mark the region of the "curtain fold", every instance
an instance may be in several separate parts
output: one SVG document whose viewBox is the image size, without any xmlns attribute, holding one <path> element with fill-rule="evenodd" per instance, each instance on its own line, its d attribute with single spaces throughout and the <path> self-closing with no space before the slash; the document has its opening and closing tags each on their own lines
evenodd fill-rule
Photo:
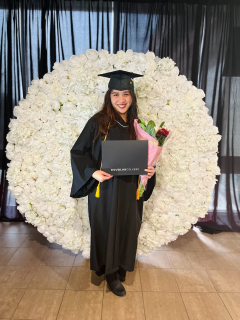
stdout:
<svg viewBox="0 0 240 320">
<path fill-rule="evenodd" d="M 153 51 L 158 57 L 170 57 L 175 61 L 181 72 L 189 79 L 193 80 L 197 79 L 199 54 L 201 45 L 199 39 L 202 33 L 202 7 L 196 4 L 188 5 L 185 3 L 176 3 L 146 2 L 141 4 L 129 2 L 118 2 L 118 24 L 119 35 L 118 35 L 116 51 L 131 49 L 137 52 L 142 52 Z"/>
<path fill-rule="evenodd" d="M 198 225 L 202 227 L 202 230 L 210 227 L 215 229 L 240 231 L 240 146 L 239 142 L 240 134 L 240 102 L 239 98 L 240 80 L 240 64 L 237 55 L 240 51 L 239 39 L 240 23 L 240 6 L 227 5 L 222 7 L 206 7 L 206 25 L 204 34 L 206 39 L 204 42 L 200 70 L 202 71 L 199 75 L 199 81 L 198 85 L 206 92 L 206 103 L 222 137 L 219 146 L 219 165 L 221 169 L 221 173 L 213 193 L 213 202 L 207 216 L 203 219 L 199 219 Z"/>
<path fill-rule="evenodd" d="M 7 160 L 5 154 L 5 150 L 6 142 L 5 138 L 8 131 L 8 125 L 10 120 L 13 116 L 13 108 L 17 102 L 22 96 L 21 62 L 20 55 L 20 43 L 19 30 L 20 26 L 19 15 L 19 6 L 15 1 L 11 2 L 4 1 L 0 7 L 0 22 L 1 30 L 0 39 L 1 55 L 0 59 L 1 81 L 1 94 L 0 101 L 1 105 L 0 134 L 0 158 L 1 162 L 0 167 L 1 176 L 0 199 L 1 217 L 3 212 L 8 211 L 8 215 L 10 219 L 23 220 L 22 215 L 17 210 L 14 197 L 8 190 L 8 183 L 6 179 Z"/>
<path fill-rule="evenodd" d="M 5 155 L 6 139 L 9 121 L 13 116 L 13 109 L 15 105 L 18 105 L 18 101 L 25 97 L 32 80 L 38 78 L 42 78 L 44 74 L 51 71 L 54 63 L 65 59 L 69 59 L 73 54 L 78 55 L 90 48 L 98 50 L 102 49 L 111 50 L 110 45 L 111 34 L 112 10 L 112 1 L 85 1 L 41 0 L 37 1 L 33 0 L 0 0 L 0 41 L 1 51 L 0 55 L 1 81 L 1 100 L 0 141 L 0 169 L 1 176 L 0 199 L 0 219 L 22 220 L 24 219 L 17 209 L 15 200 L 11 192 L 7 190 L 8 185 L 6 180 L 7 160 Z"/>
<path fill-rule="evenodd" d="M 204 219 L 199 219 L 197 224 L 203 230 L 213 232 L 213 229 L 220 230 L 229 230 L 240 231 L 240 146 L 239 142 L 240 134 L 240 101 L 239 97 L 240 81 L 240 62 L 238 57 L 240 50 L 240 5 L 229 2 L 217 5 L 212 2 L 205 3 L 198 1 L 151 2 L 146 2 L 139 4 L 135 2 L 118 2 L 116 11 L 118 15 L 117 20 L 118 24 L 115 28 L 119 31 L 119 38 L 116 42 L 116 50 L 126 50 L 130 48 L 134 51 L 141 52 L 153 51 L 159 57 L 169 57 L 173 59 L 180 70 L 180 74 L 186 75 L 188 79 L 192 81 L 195 86 L 204 90 L 206 94 L 205 101 L 211 115 L 222 136 L 219 146 L 219 164 L 221 172 L 212 195 L 213 200 L 209 208 L 208 213 Z"/>
<path fill-rule="evenodd" d="M 51 71 L 55 62 L 59 62 L 63 60 L 68 59 L 73 55 L 78 55 L 84 52 L 90 48 L 98 50 L 105 49 L 110 51 L 112 3 L 100 1 L 85 1 L 43 0 L 39 1 L 29 0 L 24 0 L 23 5 L 21 9 L 23 16 L 22 26 L 24 34 L 25 43 L 23 55 L 26 62 L 27 82 L 29 87 L 32 79 L 40 78 L 46 73 Z"/>
</svg>

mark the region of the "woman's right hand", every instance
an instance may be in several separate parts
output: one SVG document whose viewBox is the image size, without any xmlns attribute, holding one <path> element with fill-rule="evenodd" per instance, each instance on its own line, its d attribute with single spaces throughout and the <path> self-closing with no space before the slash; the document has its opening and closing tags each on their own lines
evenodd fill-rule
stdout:
<svg viewBox="0 0 240 320">
<path fill-rule="evenodd" d="M 92 177 L 96 179 L 97 181 L 102 182 L 109 179 L 113 177 L 113 175 L 111 175 L 101 170 L 99 170 L 95 171 L 92 175 Z"/>
</svg>

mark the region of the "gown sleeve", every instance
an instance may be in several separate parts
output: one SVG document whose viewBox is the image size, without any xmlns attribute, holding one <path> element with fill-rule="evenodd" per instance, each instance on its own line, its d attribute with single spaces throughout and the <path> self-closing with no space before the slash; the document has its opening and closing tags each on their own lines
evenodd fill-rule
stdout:
<svg viewBox="0 0 240 320">
<path fill-rule="evenodd" d="M 70 197 L 75 198 L 80 198 L 88 195 L 95 183 L 98 181 L 91 176 L 96 170 L 100 170 L 97 167 L 97 162 L 92 153 L 92 147 L 94 138 L 97 133 L 97 126 L 96 121 L 91 118 L 87 123 L 84 128 L 71 150 L 70 152 L 73 177 L 72 187 Z"/>
<path fill-rule="evenodd" d="M 143 194 L 143 201 L 147 201 L 150 197 L 154 189 L 156 182 L 156 171 L 153 176 L 149 179 L 148 180 L 146 189 Z"/>
</svg>

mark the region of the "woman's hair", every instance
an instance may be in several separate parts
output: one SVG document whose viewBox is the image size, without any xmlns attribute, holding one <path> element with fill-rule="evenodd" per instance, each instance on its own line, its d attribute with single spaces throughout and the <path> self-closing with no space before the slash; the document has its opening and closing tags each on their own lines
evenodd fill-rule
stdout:
<svg viewBox="0 0 240 320">
<path fill-rule="evenodd" d="M 109 128 L 113 127 L 116 123 L 115 119 L 117 121 L 121 120 L 121 116 L 116 112 L 112 105 L 110 96 L 112 91 L 112 89 L 110 89 L 106 92 L 103 105 L 101 110 L 97 113 L 96 113 L 94 117 L 97 117 L 99 126 L 99 130 L 94 140 L 95 141 L 100 134 L 101 132 L 102 134 L 102 140 L 104 137 L 108 132 L 108 125 L 110 122 L 110 126 Z M 135 93 L 132 92 L 132 90 L 129 90 L 132 98 L 132 102 L 127 112 L 127 121 L 129 126 L 128 128 L 131 140 L 136 140 L 136 135 L 134 127 L 134 119 L 138 119 L 138 110 L 137 101 Z"/>
</svg>

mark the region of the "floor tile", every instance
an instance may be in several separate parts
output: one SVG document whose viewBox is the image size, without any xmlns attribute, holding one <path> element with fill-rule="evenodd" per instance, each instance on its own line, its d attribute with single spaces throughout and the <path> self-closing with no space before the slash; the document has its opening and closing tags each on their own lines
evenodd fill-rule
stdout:
<svg viewBox="0 0 240 320">
<path fill-rule="evenodd" d="M 240 232 L 234 232 L 234 235 L 238 238 L 240 239 Z"/>
<path fill-rule="evenodd" d="M 216 242 L 209 238 L 201 235 L 197 238 L 193 238 L 189 239 L 189 241 L 194 251 L 196 252 L 200 251 L 198 252 L 214 251 L 214 252 L 218 251 L 218 246 Z"/>
<path fill-rule="evenodd" d="M 219 247 L 218 250 L 220 252 L 236 252 L 240 253 L 240 239 L 236 238 L 237 239 L 220 239 L 216 240 L 217 243 Z"/>
<path fill-rule="evenodd" d="M 33 289 L 58 289 L 63 290 L 66 288 L 67 284 L 71 271 L 72 267 L 64 267 L 44 266 L 40 265 L 33 278 L 28 288 Z"/>
<path fill-rule="evenodd" d="M 139 268 L 135 268 L 134 271 L 130 272 L 127 272 L 126 277 L 126 279 L 123 283 L 123 284 L 125 288 L 126 292 L 135 291 L 142 291 L 142 289 L 140 277 L 140 273 Z"/>
<path fill-rule="evenodd" d="M 233 320 L 239 320 L 240 318 L 240 293 L 219 293 L 220 296 L 223 302 L 231 316 Z"/>
<path fill-rule="evenodd" d="M 37 267 L 40 265 L 41 261 L 46 253 L 48 249 L 43 247 L 44 248 L 38 249 L 40 248 L 19 248 L 9 261 L 7 265 L 13 265 L 17 266 L 18 265 L 33 266 Z"/>
<path fill-rule="evenodd" d="M 38 248 L 47 247 L 47 249 L 50 245 L 50 244 L 46 237 L 39 233 L 31 233 L 33 234 L 28 234 L 27 237 L 21 245 L 20 247 L 23 248 Z"/>
<path fill-rule="evenodd" d="M 151 291 L 170 292 L 179 292 L 179 291 L 175 277 L 172 269 L 159 269 L 139 268 L 141 280 L 142 287 L 142 291 Z"/>
<path fill-rule="evenodd" d="M 153 319 L 162 320 L 187 320 L 189 319 L 180 293 L 169 293 L 163 292 L 165 293 L 155 292 L 143 292 L 143 296 L 146 318 L 146 320 L 155 320 Z"/>
<path fill-rule="evenodd" d="M 4 233 L 0 235 L 0 247 L 19 247 L 27 237 L 27 234 L 8 234 Z"/>
<path fill-rule="evenodd" d="M 138 263 L 139 268 L 170 268 L 170 265 L 169 260 L 167 254 L 167 252 L 163 251 L 155 251 L 147 255 L 140 255 L 137 257 Z"/>
<path fill-rule="evenodd" d="M 37 227 L 36 227 L 32 225 L 31 226 L 30 235 L 31 233 L 38 234 L 42 234 L 38 231 Z"/>
<path fill-rule="evenodd" d="M 178 239 L 180 238 L 176 239 L 176 240 L 169 243 L 168 243 L 167 247 L 167 251 L 193 251 L 193 249 L 192 247 L 189 239 Z"/>
<path fill-rule="evenodd" d="M 140 273 L 139 268 L 135 268 L 133 272 L 127 272 L 126 276 L 126 280 L 123 283 L 123 284 L 125 288 L 126 292 L 133 291 L 142 291 L 140 276 Z M 110 290 L 110 288 L 109 290 L 106 280 L 105 283 L 105 289 L 108 293 Z"/>
<path fill-rule="evenodd" d="M 169 245 L 165 245 L 165 244 L 161 246 L 156 248 L 157 251 L 167 251 L 172 250 L 167 246 Z"/>
<path fill-rule="evenodd" d="M 67 286 L 67 290 L 103 290 L 104 286 L 104 274 L 100 277 L 99 277 L 92 271 L 87 267 L 73 267 L 71 273 Z"/>
<path fill-rule="evenodd" d="M 196 253 L 198 257 L 205 269 L 231 269 L 236 270 L 232 262 L 227 258 L 226 253 L 216 252 L 196 252 Z"/>
<path fill-rule="evenodd" d="M 27 288 L 34 275 L 36 271 L 36 268 L 31 266 L 5 266 L 1 268 L 0 277 L 0 288 L 5 288 L 5 287 L 18 289 L 16 288 Z"/>
<path fill-rule="evenodd" d="M 199 231 L 200 232 L 196 232 L 193 234 L 189 234 L 188 238 L 197 238 L 201 237 L 210 239 L 216 241 L 214 240 L 225 239 L 236 239 L 234 232 L 221 232 L 217 234 L 211 234 Z"/>
<path fill-rule="evenodd" d="M 63 297 L 64 291 L 62 290 L 45 290 L 27 289 L 14 314 L 12 319 L 29 319 L 36 320 L 34 319 L 41 320 L 55 320 L 57 316 L 60 305 Z"/>
<path fill-rule="evenodd" d="M 71 250 L 61 249 L 49 248 L 42 262 L 42 264 L 56 266 L 73 266 L 75 258 L 75 254 L 70 251 Z"/>
<path fill-rule="evenodd" d="M 188 234 L 188 232 L 182 235 L 180 235 L 179 234 L 178 239 L 189 239 Z"/>
<path fill-rule="evenodd" d="M 225 253 L 226 257 L 228 258 L 238 271 L 240 271 L 240 253 Z"/>
<path fill-rule="evenodd" d="M 175 268 L 192 269 L 204 269 L 204 268 L 200 261 L 195 252 L 174 251 L 169 252 L 167 252 L 167 253 L 170 263 L 171 268 Z"/>
<path fill-rule="evenodd" d="M 216 291 L 207 274 L 205 270 L 182 269 L 181 269 L 174 269 L 174 275 L 175 273 L 177 283 L 179 287 L 180 292 L 216 292 Z"/>
<path fill-rule="evenodd" d="M 78 253 L 74 262 L 74 266 L 82 267 L 86 267 L 90 268 L 90 259 L 86 259 L 83 257 L 81 252 L 79 253 Z"/>
<path fill-rule="evenodd" d="M 0 293 L 0 318 L 5 319 L 3 318 L 10 319 L 18 305 L 19 301 L 20 301 L 26 289 L 1 288 Z"/>
<path fill-rule="evenodd" d="M 17 250 L 19 248 L 0 248 L 0 265 L 6 265 L 11 258 Z"/>
<path fill-rule="evenodd" d="M 63 249 L 62 245 L 55 243 L 49 243 L 49 247 L 51 248 L 58 249 Z"/>
<path fill-rule="evenodd" d="M 213 240 L 228 239 L 236 239 L 235 233 L 233 232 L 219 232 L 221 233 L 210 235 L 205 233 L 205 235 L 210 236 L 211 236 Z"/>
<path fill-rule="evenodd" d="M 0 234 L 4 233 L 10 226 L 11 223 L 9 222 L 0 222 Z"/>
<path fill-rule="evenodd" d="M 7 233 L 20 233 L 27 234 L 33 232 L 36 228 L 32 225 L 27 223 L 21 222 L 14 222 L 16 223 L 11 223 L 11 226 L 4 232 Z"/>
<path fill-rule="evenodd" d="M 123 297 L 119 297 L 115 295 L 111 292 L 105 292 L 104 295 L 103 301 L 102 320 L 126 320 L 130 319 L 139 320 L 145 320 L 143 301 L 141 292 L 129 292 Z"/>
<path fill-rule="evenodd" d="M 81 320 L 79 319 L 86 320 L 100 320 L 101 318 L 102 305 L 103 295 L 103 291 L 75 291 L 67 290 L 64 295 L 60 310 L 58 315 L 57 320 Z"/>
<path fill-rule="evenodd" d="M 124 319 L 169 320 L 187 319 L 196 320 L 217 320 L 240 319 L 240 233 L 226 232 L 213 235 L 203 233 L 194 228 L 184 235 L 179 236 L 177 240 L 161 247 L 156 251 L 147 256 L 138 256 L 134 272 L 127 272 L 126 280 L 123 284 L 127 292 L 126 297 L 117 297 L 106 288 L 106 282 L 103 275 L 101 280 L 90 270 L 90 259 L 84 259 L 80 253 L 76 255 L 56 244 L 50 244 L 47 239 L 32 226 L 25 223 L 8 223 L 2 226 L 0 222 L 0 320 L 11 318 L 17 320 L 55 319 L 66 320 Z M 55 313 L 48 318 L 44 313 L 49 314 L 49 299 L 45 297 L 51 292 L 61 292 L 61 298 Z M 20 306 L 25 299 L 25 305 Z M 144 312 L 143 301 L 145 305 L 145 317 Z M 18 315 L 19 310 L 24 313 Z M 40 291 L 45 293 L 41 296 Z M 28 297 L 24 295 L 25 290 Z M 41 303 L 36 303 L 40 299 Z"/>
<path fill-rule="evenodd" d="M 206 270 L 214 286 L 218 292 L 240 292 L 240 274 L 238 271 L 232 270 Z"/>
<path fill-rule="evenodd" d="M 217 293 L 182 293 L 182 297 L 187 310 L 188 314 L 190 320 L 232 320 L 228 312 L 221 299 Z"/>
</svg>

